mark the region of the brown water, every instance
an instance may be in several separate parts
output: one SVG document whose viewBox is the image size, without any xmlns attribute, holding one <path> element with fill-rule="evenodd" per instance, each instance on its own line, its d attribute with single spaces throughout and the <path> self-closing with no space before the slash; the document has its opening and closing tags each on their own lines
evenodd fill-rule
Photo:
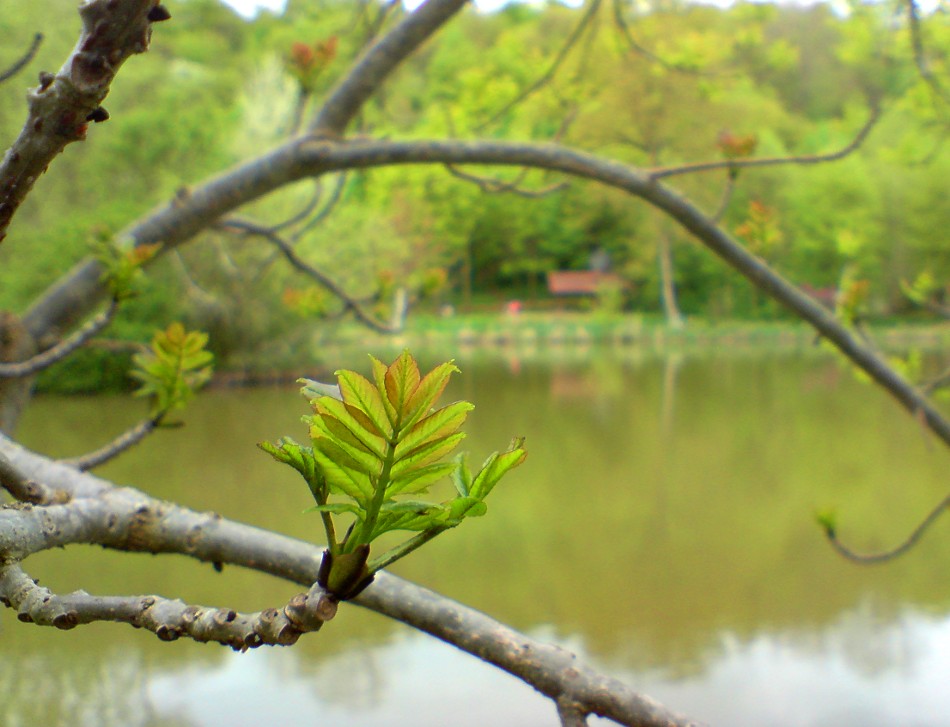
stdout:
<svg viewBox="0 0 950 727">
<path fill-rule="evenodd" d="M 444 535 L 394 570 L 532 634 L 567 645 L 600 667 L 679 710 L 716 725 L 838 726 L 950 725 L 950 586 L 946 574 L 950 522 L 939 524 L 916 551 L 887 567 L 856 567 L 831 554 L 812 519 L 815 508 L 838 507 L 843 537 L 870 550 L 896 543 L 946 491 L 948 456 L 887 398 L 818 353 L 660 357 L 589 351 L 526 358 L 482 356 L 466 361 L 450 395 L 475 402 L 466 445 L 477 461 L 518 434 L 527 436 L 530 459 L 492 494 L 488 516 Z M 18 623 L 9 612 L 2 615 L 0 725 L 554 725 L 557 720 L 550 703 L 519 682 L 454 649 L 357 607 L 346 607 L 329 627 L 292 648 L 236 654 L 218 646 L 158 642 L 153 636 L 118 625 L 95 625 L 64 633 Z M 303 402 L 292 388 L 207 393 L 186 412 L 186 428 L 157 434 L 131 455 L 102 469 L 101 474 L 191 506 L 302 537 L 320 537 L 304 485 L 256 449 L 253 443 L 287 434 L 303 439 Z M 55 590 L 179 596 L 193 602 L 250 610 L 278 604 L 299 588 L 231 567 L 221 574 L 181 557 L 125 555 L 78 547 L 31 558 L 26 568 Z M 20 434 L 27 445 L 62 456 L 88 450 L 141 415 L 141 403 L 121 398 L 45 399 L 31 409 Z"/>
</svg>

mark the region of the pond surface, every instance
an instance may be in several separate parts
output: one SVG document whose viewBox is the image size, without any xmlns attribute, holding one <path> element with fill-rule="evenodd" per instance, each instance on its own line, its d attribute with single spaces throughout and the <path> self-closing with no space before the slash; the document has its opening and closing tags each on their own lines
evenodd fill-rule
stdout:
<svg viewBox="0 0 950 727">
<path fill-rule="evenodd" d="M 489 515 L 442 536 L 393 570 L 534 635 L 563 645 L 677 710 L 716 725 L 938 726 L 950 722 L 950 580 L 947 576 L 950 530 L 942 521 L 909 556 L 886 566 L 857 567 L 832 554 L 813 521 L 816 508 L 836 507 L 842 536 L 857 547 L 874 550 L 895 544 L 946 493 L 948 455 L 889 399 L 819 352 L 655 356 L 592 350 L 539 357 L 462 356 L 449 396 L 474 401 L 466 445 L 476 462 L 517 434 L 527 436 L 530 457 L 489 499 Z M 169 644 L 121 625 L 93 625 L 62 633 L 18 623 L 10 612 L 2 613 L 0 725 L 96 725 L 555 725 L 553 706 L 522 683 L 454 649 L 358 607 L 345 607 L 327 628 L 289 649 L 262 649 L 245 654 L 183 641 Z M 157 433 L 132 454 L 101 469 L 101 474 L 164 498 L 304 538 L 320 538 L 317 516 L 300 514 L 309 504 L 305 485 L 256 449 L 255 442 L 288 434 L 302 440 L 304 403 L 293 388 L 207 392 L 185 414 L 186 428 Z M 33 557 L 26 568 L 53 590 L 179 596 L 191 602 L 250 610 L 277 605 L 300 588 L 230 567 L 221 574 L 182 557 L 129 555 L 77 547 Z M 101 398 L 37 399 L 19 433 L 26 445 L 61 456 L 86 452 L 142 415 L 141 401 Z"/>
</svg>

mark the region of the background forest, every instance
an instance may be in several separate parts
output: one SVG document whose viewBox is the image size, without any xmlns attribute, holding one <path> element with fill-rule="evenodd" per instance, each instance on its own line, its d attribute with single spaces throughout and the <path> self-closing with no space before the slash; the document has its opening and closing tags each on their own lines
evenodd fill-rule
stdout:
<svg viewBox="0 0 950 727">
<path fill-rule="evenodd" d="M 557 140 L 634 165 L 656 167 L 739 156 L 796 157 L 836 152 L 848 146 L 878 108 L 882 117 L 860 148 L 834 164 L 708 172 L 678 179 L 684 192 L 708 210 L 719 209 L 724 225 L 788 277 L 817 291 L 860 282 L 869 312 L 880 317 L 917 313 L 905 290 L 909 283 L 937 297 L 950 272 L 950 208 L 942 204 L 948 168 L 945 103 L 914 67 L 910 35 L 892 30 L 907 21 L 887 5 L 787 6 L 739 3 L 726 8 L 665 2 L 645 6 L 634 24 L 617 25 L 607 5 L 593 11 L 550 3 L 536 7 L 515 4 L 493 13 L 466 13 L 408 62 L 362 112 L 358 129 L 379 137 L 480 136 L 499 139 Z M 625 204 L 620 192 L 535 171 L 498 176 L 536 194 L 489 193 L 437 166 L 354 171 L 318 189 L 304 181 L 252 206 L 256 219 L 280 221 L 311 204 L 330 213 L 297 234 L 296 252 L 349 292 L 386 306 L 395 283 L 409 285 L 421 299 L 415 311 L 451 303 L 460 311 L 497 306 L 498 299 L 543 300 L 547 270 L 586 269 L 594 252 L 607 252 L 612 268 L 630 282 L 625 308 L 645 313 L 662 311 L 662 274 L 669 273 L 682 314 L 713 319 L 783 317 L 783 311 L 645 207 Z M 0 247 L 0 309 L 18 310 L 93 244 L 206 175 L 276 143 L 295 128 L 311 102 L 330 87 L 375 28 L 347 2 L 291 2 L 281 17 L 264 12 L 251 23 L 214 0 L 180 2 L 158 48 L 162 63 L 132 65 L 110 95 L 110 133 L 91 135 L 83 154 L 71 148 L 42 180 L 13 225 L 21 245 Z M 340 303 L 285 265 L 264 242 L 211 231 L 214 240 L 168 256 L 153 268 L 146 293 L 122 307 L 112 335 L 142 340 L 165 321 L 178 318 L 209 331 L 217 354 L 248 356 L 312 318 L 332 312 Z M 2 36 L 27 41 L 39 27 L 46 33 L 36 64 L 52 68 L 72 45 L 78 22 L 45 23 L 60 10 L 56 0 L 35 0 L 0 18 Z M 22 81 L 1 87 L 0 134 L 13 139 L 21 123 Z M 100 350 L 71 362 L 74 374 L 123 366 Z M 926 37 L 930 62 L 940 64 L 944 30 L 934 24 Z M 565 55 L 563 39 L 577 27 L 578 39 Z"/>
</svg>

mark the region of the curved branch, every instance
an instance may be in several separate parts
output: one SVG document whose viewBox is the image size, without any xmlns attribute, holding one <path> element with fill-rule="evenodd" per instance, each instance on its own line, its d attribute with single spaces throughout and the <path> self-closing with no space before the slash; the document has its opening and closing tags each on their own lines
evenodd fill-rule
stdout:
<svg viewBox="0 0 950 727">
<path fill-rule="evenodd" d="M 24 55 L 3 72 L 0 72 L 0 83 L 7 81 L 21 71 L 35 56 L 44 38 L 43 33 L 36 33 L 29 48 Z"/>
<path fill-rule="evenodd" d="M 4 238 L 13 216 L 38 179 L 58 154 L 70 143 L 84 139 L 90 121 L 103 121 L 109 117 L 101 105 L 120 66 L 131 55 L 145 52 L 148 48 L 153 20 L 162 19 L 155 14 L 156 0 L 90 0 L 79 7 L 83 29 L 76 48 L 57 75 L 41 74 L 40 85 L 28 93 L 29 116 L 20 134 L 0 163 L 0 241 Z"/>
<path fill-rule="evenodd" d="M 913 548 L 926 532 L 950 507 L 950 496 L 947 496 L 923 519 L 904 541 L 892 549 L 878 553 L 864 554 L 858 553 L 842 543 L 838 538 L 836 531 L 833 526 L 825 526 L 825 532 L 826 536 L 833 547 L 839 554 L 852 561 L 861 564 L 878 564 L 893 560 Z"/>
<path fill-rule="evenodd" d="M 929 429 L 950 447 L 950 425 L 937 408 L 861 341 L 831 313 L 749 251 L 687 200 L 652 177 L 618 163 L 555 145 L 538 145 L 497 142 L 369 142 L 340 145 L 317 144 L 303 146 L 312 171 L 400 164 L 444 163 L 531 166 L 566 173 L 621 189 L 646 201 L 666 213 L 708 248 L 759 288 L 810 324 L 875 381 L 894 396 L 912 415 L 921 417 Z"/>
<path fill-rule="evenodd" d="M 513 143 L 496 141 L 467 142 L 455 141 L 354 141 L 343 144 L 306 138 L 290 142 L 207 183 L 176 203 L 152 214 L 124 233 L 140 245 L 161 242 L 165 251 L 187 240 L 227 212 L 296 179 L 350 169 L 405 164 L 475 164 L 532 167 L 556 171 L 621 189 L 647 202 L 669 215 L 701 242 L 763 291 L 804 319 L 903 405 L 913 415 L 922 417 L 928 428 L 950 447 L 950 424 L 926 398 L 859 340 L 831 313 L 741 245 L 687 200 L 658 182 L 653 176 L 619 163 L 558 145 Z M 51 327 L 69 320 L 84 309 L 76 301 L 94 300 L 102 291 L 99 264 L 86 260 L 55 285 L 22 319 L 33 337 L 40 338 Z"/>
<path fill-rule="evenodd" d="M 427 0 L 368 49 L 352 69 L 332 90 L 311 124 L 310 131 L 315 135 L 333 137 L 341 136 L 367 100 L 374 95 L 380 86 L 397 67 L 466 4 L 468 0 Z"/>
<path fill-rule="evenodd" d="M 390 326 L 379 321 L 373 316 L 365 311 L 358 301 L 347 293 L 330 278 L 299 257 L 290 244 L 270 229 L 245 220 L 227 219 L 218 224 L 220 228 L 234 230 L 262 237 L 275 246 L 293 268 L 306 275 L 341 301 L 345 310 L 352 310 L 357 319 L 368 327 L 380 333 L 396 333 L 400 331 L 399 327 Z"/>
<path fill-rule="evenodd" d="M 151 631 L 164 641 L 174 641 L 181 637 L 189 637 L 198 642 L 217 642 L 240 651 L 265 645 L 293 645 L 303 633 L 317 631 L 336 614 L 337 604 L 317 585 L 308 592 L 296 596 L 281 609 L 273 608 L 250 614 L 241 614 L 232 610 L 192 605 L 158 596 L 96 596 L 80 591 L 60 596 L 37 584 L 17 564 L 0 568 L 0 602 L 16 610 L 19 621 L 69 630 L 79 625 L 104 621 L 120 622 Z"/>
<path fill-rule="evenodd" d="M 162 414 L 143 420 L 98 449 L 78 457 L 60 459 L 59 461 L 82 471 L 86 471 L 104 464 L 142 441 L 158 427 L 166 414 Z"/>
<path fill-rule="evenodd" d="M 527 198 L 540 198 L 564 189 L 569 185 L 565 182 L 560 182 L 538 190 L 529 190 L 518 186 L 526 175 L 529 170 L 526 168 L 519 173 L 515 179 L 509 182 L 503 180 L 479 176 L 465 172 L 450 164 L 445 164 L 445 169 L 455 177 L 474 184 L 484 193 L 510 193 Z"/>
<path fill-rule="evenodd" d="M 205 562 L 235 564 L 310 587 L 315 582 L 322 557 L 321 547 L 225 519 L 214 513 L 198 513 L 173 504 L 156 500 L 132 488 L 116 488 L 106 481 L 46 459 L 0 436 L 0 455 L 21 473 L 71 497 L 67 504 L 0 510 L 0 550 L 8 560 L 21 560 L 39 551 L 74 543 L 89 543 L 126 551 L 184 554 Z M 642 727 L 684 727 L 695 724 L 668 711 L 649 698 L 637 694 L 618 681 L 600 674 L 565 650 L 530 639 L 480 613 L 386 573 L 378 573 L 375 582 L 352 602 L 413 625 L 505 670 L 545 694 L 573 705 L 576 713 L 601 714 L 627 725 Z M 82 606 L 91 615 L 108 616 L 110 605 L 135 611 L 136 605 L 127 599 L 98 602 L 93 599 L 58 603 Z M 180 606 L 173 603 L 168 607 L 181 613 Z"/>
<path fill-rule="evenodd" d="M 745 159 L 729 159 L 681 165 L 654 169 L 649 171 L 650 179 L 657 180 L 678 175 L 724 169 L 732 171 L 744 168 L 774 166 L 789 164 L 806 165 L 837 161 L 856 151 L 864 142 L 880 118 L 880 110 L 875 107 L 866 123 L 846 146 L 837 151 L 825 154 Z"/>
<path fill-rule="evenodd" d="M 22 362 L 8 363 L 0 363 L 0 379 L 7 378 L 23 378 L 34 374 L 45 369 L 62 360 L 107 327 L 114 317 L 118 308 L 118 302 L 113 298 L 107 309 L 92 319 L 85 325 L 58 344 L 47 350 Z"/>
</svg>

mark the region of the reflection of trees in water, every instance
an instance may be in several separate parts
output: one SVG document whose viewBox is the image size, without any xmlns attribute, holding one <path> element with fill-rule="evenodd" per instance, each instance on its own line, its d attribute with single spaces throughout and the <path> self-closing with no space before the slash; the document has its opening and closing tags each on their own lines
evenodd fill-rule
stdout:
<svg viewBox="0 0 950 727">
<path fill-rule="evenodd" d="M 918 619 L 906 614 L 896 614 L 894 608 L 883 608 L 869 599 L 865 599 L 855 610 L 845 615 L 840 621 L 823 633 L 818 648 L 825 652 L 839 653 L 853 671 L 863 676 L 870 677 L 895 672 L 910 676 L 916 671 L 915 664 L 919 663 L 927 650 L 926 643 L 916 627 Z"/>
<path fill-rule="evenodd" d="M 326 704 L 346 707 L 353 710 L 374 708 L 383 703 L 387 685 L 386 670 L 380 662 L 384 661 L 389 649 L 384 645 L 354 644 L 354 648 L 335 657 L 322 665 L 312 682 L 314 693 Z"/>
<path fill-rule="evenodd" d="M 186 727 L 188 723 L 182 716 L 159 716 L 148 696 L 146 671 L 140 658 L 115 652 L 111 657 L 84 664 L 73 659 L 57 660 L 52 655 L 19 657 L 15 660 L 5 660 L 0 667 L 0 692 L 4 695 L 0 703 L 0 723 L 6 727 L 34 727 L 38 725 L 66 725 L 74 727 Z"/>
</svg>

